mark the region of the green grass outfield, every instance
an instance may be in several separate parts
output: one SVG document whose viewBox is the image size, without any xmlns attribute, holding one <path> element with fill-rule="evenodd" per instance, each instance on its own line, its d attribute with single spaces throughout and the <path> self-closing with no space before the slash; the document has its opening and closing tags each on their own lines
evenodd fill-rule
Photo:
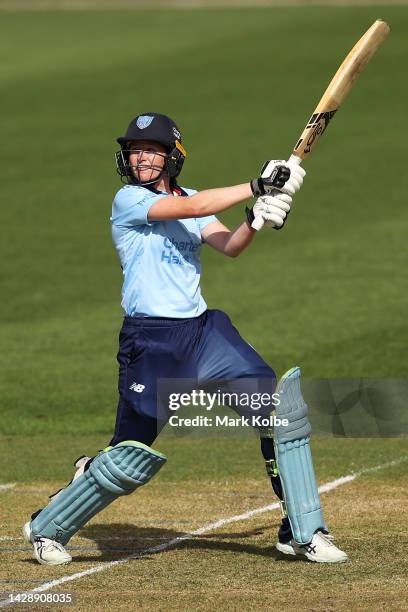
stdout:
<svg viewBox="0 0 408 612">
<path fill-rule="evenodd" d="M 110 205 L 120 183 L 114 169 L 115 139 L 137 113 L 155 110 L 174 116 L 182 131 L 188 155 L 181 183 L 200 189 L 243 182 L 256 176 L 265 158 L 287 156 L 331 76 L 353 44 L 378 16 L 388 20 L 393 31 L 331 124 L 307 165 L 308 177 L 283 232 L 262 231 L 250 249 L 233 261 L 205 248 L 203 288 L 209 307 L 227 310 L 242 334 L 279 373 L 298 363 L 307 377 L 396 379 L 406 386 L 407 301 L 406 280 L 407 191 L 406 156 L 406 40 L 408 9 L 401 7 L 321 7 L 175 11 L 134 11 L 0 12 L 1 160 L 1 263 L 0 444 L 1 482 L 16 485 L 2 490 L 2 589 L 25 589 L 165 541 L 175 535 L 274 501 L 255 439 L 220 435 L 212 437 L 162 436 L 156 446 L 170 457 L 168 465 L 152 485 L 110 507 L 73 539 L 76 561 L 66 569 L 34 565 L 29 547 L 21 540 L 21 523 L 71 476 L 73 458 L 83 453 L 93 454 L 108 443 L 114 422 L 117 398 L 117 338 L 121 323 L 120 292 L 122 275 L 110 238 Z M 353 610 L 400 609 L 405 605 L 404 544 L 400 534 L 406 506 L 406 462 L 369 473 L 324 497 L 327 521 L 353 561 L 339 569 L 283 561 L 273 552 L 279 513 L 227 527 L 170 551 L 121 566 L 58 588 L 76 593 L 80 609 L 129 609 L 130 600 L 143 609 L 262 609 Z M 313 448 L 319 482 L 407 457 L 407 438 L 352 440 L 315 438 Z M 243 205 L 219 217 L 231 227 L 243 221 Z M 298 602 L 287 587 L 288 576 Z M 390 412 L 385 394 L 384 413 Z"/>
<path fill-rule="evenodd" d="M 407 373 L 406 208 L 407 177 L 405 168 L 407 83 L 404 77 L 408 8 L 307 8 L 174 11 L 2 12 L 0 27 L 2 110 L 2 178 L 0 187 L 2 206 L 1 272 L 2 276 L 1 428 L 5 434 L 84 431 L 108 434 L 113 424 L 116 401 L 116 349 L 121 317 L 120 301 L 121 273 L 111 242 L 109 220 L 111 199 L 120 185 L 113 166 L 114 138 L 123 132 L 130 118 L 140 111 L 161 110 L 177 118 L 189 153 L 181 183 L 201 189 L 245 181 L 256 175 L 264 158 L 288 155 L 322 91 L 350 47 L 378 15 L 389 21 L 393 32 L 346 101 L 308 163 L 308 177 L 283 232 L 263 231 L 249 250 L 233 261 L 207 249 L 204 255 L 203 290 L 209 306 L 226 310 L 242 333 L 279 373 L 297 363 L 306 375 L 320 377 L 405 377 Z M 244 218 L 242 205 L 220 217 L 232 227 Z"/>
</svg>

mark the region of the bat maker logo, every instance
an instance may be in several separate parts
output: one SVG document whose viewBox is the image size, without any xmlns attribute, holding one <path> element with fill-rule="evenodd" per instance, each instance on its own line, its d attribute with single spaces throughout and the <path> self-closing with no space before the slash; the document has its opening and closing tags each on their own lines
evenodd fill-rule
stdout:
<svg viewBox="0 0 408 612">
<path fill-rule="evenodd" d="M 336 110 L 318 113 L 314 113 L 311 117 L 305 129 L 304 134 L 312 128 L 314 128 L 308 137 L 304 149 L 304 153 L 309 153 L 314 142 L 317 137 L 323 134 L 329 123 L 332 118 L 336 112 L 337 108 Z M 303 133 L 302 136 L 299 140 L 295 147 L 295 151 L 299 148 L 304 139 Z"/>
<path fill-rule="evenodd" d="M 330 121 L 334 115 L 336 111 L 335 109 L 334 111 L 330 111 L 326 112 L 316 113 L 312 115 L 306 127 L 307 128 L 313 127 L 319 125 L 322 119 L 324 119 L 325 123 L 324 129 L 327 127 Z"/>
</svg>

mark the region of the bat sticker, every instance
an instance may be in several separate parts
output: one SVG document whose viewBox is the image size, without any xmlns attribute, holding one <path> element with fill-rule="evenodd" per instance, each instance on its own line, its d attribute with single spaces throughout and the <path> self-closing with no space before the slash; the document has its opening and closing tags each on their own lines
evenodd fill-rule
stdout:
<svg viewBox="0 0 408 612">
<path fill-rule="evenodd" d="M 325 123 L 324 130 L 327 127 L 330 121 L 334 115 L 337 109 L 336 110 L 318 113 L 313 114 L 310 119 L 306 127 L 307 128 L 313 127 L 318 125 L 322 119 L 326 122 Z"/>
<path fill-rule="evenodd" d="M 337 108 L 336 110 L 318 113 L 314 113 L 311 117 L 305 129 L 305 133 L 309 129 L 314 128 L 312 132 L 308 135 L 305 148 L 304 149 L 304 153 L 309 153 L 314 142 L 317 137 L 323 134 L 329 123 L 332 118 L 336 112 Z M 302 143 L 304 139 L 303 133 L 302 136 L 297 143 L 294 150 L 298 149 Z"/>
</svg>

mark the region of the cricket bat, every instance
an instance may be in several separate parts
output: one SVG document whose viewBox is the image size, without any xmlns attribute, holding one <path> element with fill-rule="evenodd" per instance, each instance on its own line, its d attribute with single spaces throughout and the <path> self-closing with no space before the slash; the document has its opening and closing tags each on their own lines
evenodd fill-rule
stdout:
<svg viewBox="0 0 408 612">
<path fill-rule="evenodd" d="M 390 26 L 384 21 L 378 18 L 358 41 L 348 54 L 342 63 L 332 79 L 300 136 L 288 161 L 293 163 L 300 164 L 307 158 L 326 129 L 330 121 L 343 102 L 353 86 L 359 75 L 367 65 L 390 31 Z M 261 229 L 264 223 L 263 218 L 258 218 L 252 223 L 252 227 L 257 230 Z"/>
</svg>

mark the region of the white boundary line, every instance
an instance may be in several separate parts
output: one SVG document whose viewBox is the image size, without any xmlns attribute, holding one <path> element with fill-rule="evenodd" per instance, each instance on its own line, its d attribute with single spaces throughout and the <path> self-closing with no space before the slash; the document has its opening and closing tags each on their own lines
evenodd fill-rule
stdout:
<svg viewBox="0 0 408 612">
<path fill-rule="evenodd" d="M 6 484 L 0 484 L 0 492 L 2 492 L 6 490 L 8 490 L 15 487 L 16 485 L 16 483 L 8 483 Z"/>
<path fill-rule="evenodd" d="M 277 502 L 266 506 L 253 509 L 242 514 L 236 515 L 222 519 L 206 525 L 198 529 L 180 536 L 158 545 L 141 550 L 124 558 L 94 566 L 86 570 L 69 575 L 44 583 L 33 589 L 26 592 L 31 594 L 43 592 L 60 585 L 86 576 L 104 571 L 112 567 L 124 564 L 148 554 L 158 553 L 177 545 L 181 542 L 189 540 L 195 537 L 215 530 L 225 525 L 245 520 L 259 514 L 278 509 L 281 505 Z M 362 475 L 397 465 L 408 460 L 408 455 L 395 460 L 372 467 L 363 469 L 359 471 L 339 478 L 329 482 L 319 487 L 319 493 L 326 493 L 352 481 Z M 0 602 L 0 608 L 18 603 L 2 599 Z"/>
</svg>

